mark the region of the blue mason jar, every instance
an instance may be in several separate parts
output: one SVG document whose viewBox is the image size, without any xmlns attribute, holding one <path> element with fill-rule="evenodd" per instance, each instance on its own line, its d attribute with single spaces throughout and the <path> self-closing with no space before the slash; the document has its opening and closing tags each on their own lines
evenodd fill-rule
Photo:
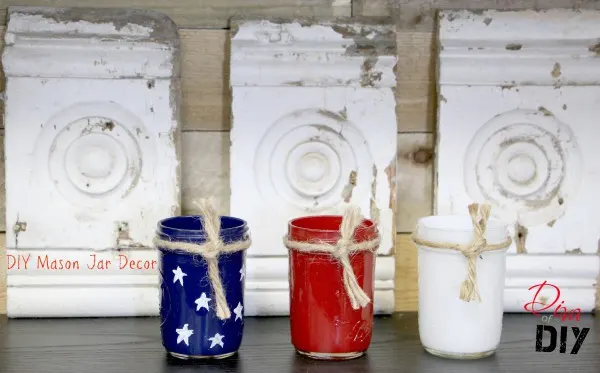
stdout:
<svg viewBox="0 0 600 373">
<path fill-rule="evenodd" d="M 207 262 L 202 256 L 159 247 L 158 252 L 161 294 L 160 299 L 161 332 L 163 345 L 168 352 L 175 357 L 184 359 L 205 358 L 226 358 L 236 353 L 241 345 L 243 331 L 245 267 L 245 250 L 229 253 L 221 253 L 218 257 L 218 265 L 220 276 L 231 315 L 229 319 L 223 320 L 219 319 L 215 311 L 215 296 L 209 279 Z M 200 216 L 180 216 L 165 219 L 158 222 L 157 235 L 160 240 L 187 242 L 200 245 L 207 241 Z M 242 219 L 225 216 L 221 216 L 220 238 L 226 245 L 249 238 L 247 223 Z"/>
</svg>

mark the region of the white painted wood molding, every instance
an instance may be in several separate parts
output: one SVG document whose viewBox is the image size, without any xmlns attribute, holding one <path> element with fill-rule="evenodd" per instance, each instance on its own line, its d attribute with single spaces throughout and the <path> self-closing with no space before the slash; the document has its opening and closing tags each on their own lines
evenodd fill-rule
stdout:
<svg viewBox="0 0 600 373">
<path fill-rule="evenodd" d="M 279 314 L 281 305 L 287 304 L 288 272 L 267 264 L 272 258 L 285 259 L 289 253 L 282 243 L 290 219 L 308 215 L 340 214 L 349 203 L 360 206 L 365 216 L 378 220 L 382 238 L 379 255 L 390 255 L 395 243 L 396 165 L 397 131 L 394 90 L 395 84 L 396 46 L 394 26 L 379 20 L 340 18 L 332 20 L 241 20 L 232 22 L 230 78 L 232 93 L 231 169 L 231 215 L 248 220 L 254 244 L 248 251 L 248 271 L 259 267 L 266 277 L 273 278 L 273 288 L 266 287 L 256 294 L 256 303 L 247 306 L 260 314 Z M 381 314 L 394 311 L 392 287 L 388 288 L 393 277 L 393 258 L 379 257 L 376 268 L 376 308 Z"/>
<path fill-rule="evenodd" d="M 137 249 L 132 250 L 110 251 L 54 250 L 49 254 L 47 250 L 9 250 L 9 255 L 21 254 L 21 258 L 29 258 L 27 271 L 23 267 L 25 261 L 21 260 L 21 269 L 15 268 L 8 277 L 9 317 L 99 317 L 122 316 L 157 316 L 159 311 L 159 288 L 158 277 L 152 268 L 153 260 L 156 266 L 157 255 L 154 249 Z M 249 316 L 266 315 L 276 316 L 289 314 L 288 268 L 288 258 L 253 258 L 247 262 L 246 275 L 245 314 Z M 377 257 L 377 272 L 376 287 L 374 304 L 376 313 L 389 313 L 394 307 L 394 257 Z M 49 270 L 38 265 L 38 261 L 52 265 L 54 259 L 61 259 L 65 269 L 78 263 L 80 270 Z M 105 270 L 91 269 L 87 267 L 108 260 L 112 262 L 112 266 Z"/>
<path fill-rule="evenodd" d="M 7 233 L 6 238 L 9 260 L 21 258 L 29 251 L 61 261 L 88 258 L 90 253 L 118 257 L 119 250 L 144 250 L 151 247 L 157 221 L 180 212 L 179 139 L 179 39 L 176 25 L 167 16 L 143 10 L 16 7 L 10 8 L 2 62 L 7 81 L 5 99 L 6 209 Z M 75 270 L 26 269 L 13 267 L 8 270 L 8 317 L 35 316 L 73 316 L 86 309 L 98 316 L 131 314 L 131 309 L 122 309 L 146 294 L 147 286 L 141 286 L 145 273 L 122 276 L 103 270 L 81 273 Z"/>
<path fill-rule="evenodd" d="M 600 231 L 600 200 L 596 197 L 600 184 L 600 163 L 595 161 L 600 155 L 600 128 L 597 123 L 600 112 L 597 102 L 600 92 L 600 69 L 597 61 L 600 50 L 600 12 L 591 10 L 499 11 L 472 12 L 464 11 L 442 11 L 439 16 L 439 120 L 437 140 L 435 214 L 467 214 L 467 205 L 472 202 L 486 202 L 492 204 L 492 215 L 506 222 L 513 238 L 507 263 L 506 296 L 505 311 L 524 312 L 523 305 L 533 299 L 534 291 L 528 288 L 546 280 L 560 287 L 565 307 L 590 311 L 594 308 L 597 276 L 600 268 L 598 254 Z M 552 300 L 555 296 L 546 290 L 540 294 Z"/>
<path fill-rule="evenodd" d="M 582 312 L 591 312 L 595 307 L 596 297 L 595 299 L 597 277 L 600 270 L 600 264 L 595 255 L 534 254 L 510 254 L 507 258 L 507 268 L 504 295 L 505 312 L 526 312 L 524 305 L 532 301 L 538 287 L 529 291 L 530 287 L 546 282 L 560 287 L 560 296 L 557 300 L 558 293 L 551 287 L 547 286 L 542 289 L 537 297 L 536 302 L 545 302 L 549 308 L 545 311 L 551 313 L 564 301 L 563 305 L 569 310 L 580 308 Z M 545 307 L 537 305 L 536 310 Z"/>
</svg>

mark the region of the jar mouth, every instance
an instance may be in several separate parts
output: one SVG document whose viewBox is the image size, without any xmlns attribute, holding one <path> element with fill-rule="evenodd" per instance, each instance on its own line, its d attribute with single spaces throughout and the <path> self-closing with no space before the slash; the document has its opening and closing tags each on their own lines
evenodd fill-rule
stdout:
<svg viewBox="0 0 600 373">
<path fill-rule="evenodd" d="M 337 215 L 319 215 L 317 216 L 308 216 L 292 219 L 288 224 L 290 228 L 298 229 L 303 231 L 319 233 L 317 232 L 326 233 L 330 232 L 332 233 L 339 232 L 341 223 L 343 219 L 343 216 Z M 375 223 L 371 220 L 363 217 L 363 220 L 357 229 L 370 229 L 375 228 Z"/>
<path fill-rule="evenodd" d="M 205 232 L 202 221 L 202 215 L 188 215 L 186 216 L 179 216 L 167 218 L 159 221 L 158 224 L 159 231 L 167 231 L 180 234 L 189 235 L 204 236 Z M 221 224 L 220 233 L 225 235 L 229 232 L 234 232 L 246 227 L 247 223 L 242 219 L 229 216 L 220 216 L 220 220 Z"/>
<path fill-rule="evenodd" d="M 430 216 L 419 219 L 418 224 L 418 228 L 430 230 L 445 231 L 445 232 L 458 231 L 473 231 L 473 223 L 470 216 L 454 215 L 436 215 L 434 216 Z M 490 218 L 487 223 L 487 231 L 506 232 L 506 224 L 497 219 Z"/>
</svg>

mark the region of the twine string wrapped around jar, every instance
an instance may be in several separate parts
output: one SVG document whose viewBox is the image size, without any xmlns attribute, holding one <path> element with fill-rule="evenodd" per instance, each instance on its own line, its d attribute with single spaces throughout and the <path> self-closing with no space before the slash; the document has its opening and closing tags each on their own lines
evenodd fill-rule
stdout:
<svg viewBox="0 0 600 373">
<path fill-rule="evenodd" d="M 482 252 L 505 249 L 511 245 L 512 241 L 509 236 L 506 240 L 498 244 L 488 244 L 485 235 L 491 208 L 488 204 L 477 204 L 475 203 L 468 206 L 469 213 L 473 224 L 473 238 L 470 244 L 466 245 L 462 245 L 453 243 L 432 241 L 419 238 L 416 231 L 412 236 L 412 240 L 418 245 L 439 249 L 447 249 L 460 251 L 467 259 L 467 277 L 463 282 L 460 291 L 460 299 L 467 302 L 474 300 L 482 301 L 477 286 L 477 272 L 476 261 Z"/>
<path fill-rule="evenodd" d="M 357 279 L 352 267 L 349 256 L 351 253 L 361 251 L 371 251 L 375 252 L 378 248 L 380 243 L 380 234 L 378 232 L 376 237 L 370 240 L 361 242 L 356 242 L 353 237 L 356 229 L 361 225 L 364 220 L 359 208 L 354 206 L 349 206 L 345 210 L 339 230 L 340 236 L 336 243 L 332 244 L 324 242 L 313 242 L 293 241 L 287 234 L 283 238 L 283 243 L 289 249 L 297 250 L 303 252 L 318 252 L 329 253 L 340 262 L 343 268 L 343 281 L 345 290 L 348 296 L 353 309 L 359 309 L 369 304 L 371 300 L 358 283 Z"/>
<path fill-rule="evenodd" d="M 232 253 L 248 249 L 251 245 L 251 239 L 248 238 L 244 240 L 226 244 L 220 239 L 220 231 L 221 221 L 220 216 L 214 207 L 212 200 L 202 200 L 196 204 L 200 211 L 201 218 L 203 222 L 202 227 L 206 235 L 206 241 L 201 244 L 197 244 L 189 242 L 164 240 L 158 237 L 154 237 L 154 246 L 173 251 L 180 251 L 186 253 L 202 256 L 206 261 L 208 269 L 208 276 L 213 290 L 216 303 L 216 314 L 219 319 L 224 320 L 231 318 L 231 312 L 228 306 L 219 271 L 218 264 L 219 255 L 223 253 Z"/>
</svg>

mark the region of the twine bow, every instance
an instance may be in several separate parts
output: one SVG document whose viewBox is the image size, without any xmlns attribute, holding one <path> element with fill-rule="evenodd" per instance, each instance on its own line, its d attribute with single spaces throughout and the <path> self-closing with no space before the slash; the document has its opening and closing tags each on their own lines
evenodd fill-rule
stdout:
<svg viewBox="0 0 600 373">
<path fill-rule="evenodd" d="M 287 235 L 283 237 L 284 244 L 288 249 L 292 249 L 304 252 L 323 252 L 331 254 L 334 257 L 342 264 L 343 272 L 343 279 L 345 290 L 348 296 L 353 309 L 358 309 L 365 306 L 371 302 L 371 300 L 358 283 L 349 258 L 349 254 L 353 252 L 370 250 L 371 251 L 376 251 L 380 242 L 380 238 L 379 234 L 372 240 L 358 243 L 352 238 L 357 227 L 364 221 L 359 208 L 350 205 L 345 211 L 340 227 L 340 237 L 335 244 L 331 244 L 319 242 L 312 242 L 292 241 Z"/>
<path fill-rule="evenodd" d="M 251 244 L 250 238 L 232 243 L 226 244 L 220 239 L 220 230 L 221 220 L 211 201 L 202 200 L 197 206 L 200 210 L 200 213 L 203 223 L 202 227 L 206 235 L 206 241 L 202 244 L 196 244 L 188 242 L 163 240 L 155 236 L 154 243 L 155 246 L 167 249 L 173 251 L 182 251 L 187 253 L 200 255 L 206 260 L 208 269 L 208 276 L 210 280 L 216 302 L 216 314 L 219 319 L 224 320 L 231 318 L 231 313 L 228 305 L 220 276 L 218 265 L 218 258 L 221 253 L 230 253 L 245 250 L 249 248 Z"/>
<path fill-rule="evenodd" d="M 513 242 L 508 236 L 507 240 L 499 244 L 488 245 L 485 235 L 491 208 L 488 204 L 471 204 L 468 207 L 473 226 L 473 238 L 470 244 L 465 246 L 457 244 L 442 242 L 436 242 L 422 239 L 413 234 L 412 239 L 416 244 L 433 248 L 444 249 L 450 249 L 460 251 L 467 259 L 467 277 L 463 282 L 460 291 L 460 299 L 467 302 L 474 300 L 482 301 L 477 286 L 477 274 L 476 261 L 482 252 L 489 251 L 498 250 L 506 248 Z"/>
</svg>

